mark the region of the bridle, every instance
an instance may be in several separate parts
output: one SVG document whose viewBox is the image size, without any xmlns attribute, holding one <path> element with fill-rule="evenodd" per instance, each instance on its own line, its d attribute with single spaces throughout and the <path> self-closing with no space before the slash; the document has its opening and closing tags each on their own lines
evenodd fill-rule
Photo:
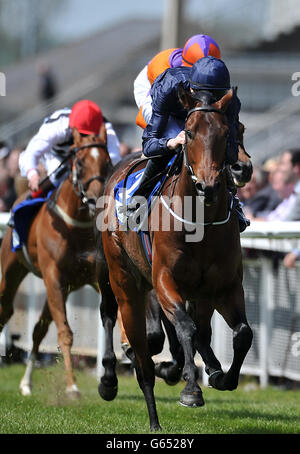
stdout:
<svg viewBox="0 0 300 454">
<path fill-rule="evenodd" d="M 197 177 L 195 174 L 191 164 L 190 163 L 187 150 L 188 136 L 189 130 L 185 129 L 185 142 L 183 146 L 182 147 L 184 158 L 184 164 L 187 169 L 188 173 L 188 175 L 190 175 L 193 182 L 196 186 L 197 181 Z M 204 112 L 215 112 L 221 115 L 222 116 L 224 116 L 224 112 L 221 110 L 209 105 L 205 105 L 207 106 L 201 106 L 193 108 L 189 110 L 185 119 L 185 124 L 190 116 L 195 112 L 201 111 Z M 218 177 L 226 168 L 226 164 L 225 159 L 221 168 L 222 169 L 218 169 Z"/>
<path fill-rule="evenodd" d="M 105 182 L 105 178 L 99 175 L 95 175 L 90 178 L 85 182 L 83 183 L 80 178 L 80 173 L 79 164 L 75 156 L 72 166 L 72 180 L 73 188 L 75 193 L 80 199 L 85 206 L 91 205 L 96 205 L 95 200 L 87 196 L 86 192 L 91 182 L 96 181 L 103 183 Z M 91 143 L 72 148 L 71 153 L 76 156 L 79 150 L 87 148 L 101 148 L 107 151 L 107 146 L 102 143 L 98 143 L 94 142 L 96 143 Z"/>
<path fill-rule="evenodd" d="M 231 199 L 229 208 L 227 216 L 225 219 L 219 221 L 205 222 L 195 222 L 184 219 L 176 214 L 170 207 L 166 202 L 163 197 L 160 196 L 160 200 L 165 207 L 174 218 L 183 223 L 194 226 L 200 225 L 205 226 L 213 225 L 213 226 L 226 224 L 229 221 L 233 207 L 233 196 Z M 187 170 L 188 175 L 190 175 L 193 182 L 196 187 L 197 182 L 197 178 L 189 161 L 187 149 L 188 130 L 185 127 L 185 142 L 182 146 L 182 150 L 184 158 L 183 162 Z M 189 110 L 185 119 L 185 123 L 192 113 L 199 111 L 208 112 L 214 112 L 218 113 L 223 116 L 224 112 L 221 110 L 209 105 L 204 105 L 206 106 L 196 107 Z M 226 160 L 224 160 L 222 168 L 219 170 L 218 177 L 226 168 Z M 196 192 L 201 196 L 203 196 L 205 192 L 200 191 L 196 188 Z"/>
</svg>

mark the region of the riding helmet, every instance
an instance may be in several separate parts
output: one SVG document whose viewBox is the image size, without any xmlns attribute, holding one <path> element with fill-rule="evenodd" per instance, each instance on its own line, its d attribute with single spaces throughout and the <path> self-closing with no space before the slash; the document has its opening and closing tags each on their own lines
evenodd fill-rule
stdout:
<svg viewBox="0 0 300 454">
<path fill-rule="evenodd" d="M 194 90 L 205 89 L 210 89 L 225 90 L 230 88 L 230 77 L 229 72 L 224 62 L 217 58 L 210 56 L 199 59 L 191 68 L 189 80 L 191 89 L 192 87 Z"/>
<path fill-rule="evenodd" d="M 103 122 L 103 115 L 101 110 L 97 104 L 92 101 L 88 100 L 82 100 L 74 104 L 69 117 L 69 125 L 71 128 L 75 127 L 80 133 L 85 134 L 92 135 L 90 134 L 98 135 L 100 131 L 100 128 Z"/>
<path fill-rule="evenodd" d="M 217 43 L 214 39 L 207 35 L 202 34 L 198 34 L 191 37 L 186 43 L 183 49 L 182 56 L 182 66 L 192 66 L 195 62 L 201 58 L 208 56 L 212 56 L 216 58 L 220 59 L 221 57 L 220 49 Z"/>
</svg>

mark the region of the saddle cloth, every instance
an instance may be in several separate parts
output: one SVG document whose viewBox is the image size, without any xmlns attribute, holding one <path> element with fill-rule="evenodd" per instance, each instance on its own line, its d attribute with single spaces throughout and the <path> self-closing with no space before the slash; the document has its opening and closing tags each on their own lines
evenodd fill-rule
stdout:
<svg viewBox="0 0 300 454">
<path fill-rule="evenodd" d="M 144 172 L 144 168 L 139 170 L 129 175 L 126 184 L 126 188 L 124 185 L 125 179 L 121 180 L 114 188 L 114 195 L 116 203 L 116 215 L 118 220 L 121 225 L 126 225 L 127 221 L 127 217 L 124 208 L 126 208 L 131 199 L 134 195 L 138 188 Z M 150 194 L 148 200 L 148 208 L 151 204 L 151 199 L 155 196 L 162 185 L 166 177 L 165 175 L 162 175 L 155 185 Z M 175 156 L 170 159 L 170 160 L 167 166 L 167 170 L 171 166 L 175 158 Z"/>
<path fill-rule="evenodd" d="M 121 225 L 127 225 L 127 217 L 125 208 L 127 207 L 130 200 L 134 195 L 139 186 L 141 180 L 143 175 L 144 169 L 141 169 L 129 175 L 126 183 L 126 187 L 124 187 L 124 179 L 117 184 L 114 190 L 114 194 L 116 203 L 116 215 L 118 220 Z M 152 248 L 150 236 L 148 231 L 143 231 L 142 229 L 137 231 L 140 238 L 146 258 L 149 264 L 152 265 Z M 151 201 L 161 187 L 166 177 L 164 174 L 157 182 L 152 190 L 148 199 L 148 208 L 151 204 Z M 172 164 L 176 156 L 172 157 L 167 166 L 168 169 Z M 136 228 L 133 230 L 137 230 Z"/>
<path fill-rule="evenodd" d="M 48 200 L 53 191 L 50 191 L 46 197 L 42 197 L 31 199 L 30 200 L 26 199 L 18 204 L 12 209 L 13 223 L 14 223 L 13 227 L 11 248 L 13 252 L 22 248 L 27 243 L 27 239 L 30 226 L 33 219 L 41 207 L 44 202 Z"/>
</svg>

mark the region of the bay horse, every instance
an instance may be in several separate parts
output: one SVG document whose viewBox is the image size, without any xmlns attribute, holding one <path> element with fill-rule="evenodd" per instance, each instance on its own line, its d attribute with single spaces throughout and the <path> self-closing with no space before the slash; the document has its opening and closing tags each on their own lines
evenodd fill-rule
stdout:
<svg viewBox="0 0 300 454">
<path fill-rule="evenodd" d="M 242 364 L 252 342 L 252 331 L 247 321 L 242 281 L 243 271 L 238 218 L 234 212 L 232 195 L 227 189 L 225 158 L 228 130 L 226 110 L 233 97 L 233 89 L 217 101 L 211 98 L 211 93 L 203 91 L 197 97 L 179 87 L 178 98 L 188 113 L 185 123 L 186 142 L 182 152 L 183 163 L 177 175 L 166 178 L 160 196 L 156 202 L 156 208 L 159 213 L 159 228 L 152 229 L 154 210 L 149 214 L 148 223 L 152 246 L 152 267 L 145 260 L 138 234 L 132 230 L 127 231 L 119 222 L 115 214 L 114 187 L 127 176 L 129 168 L 128 164 L 121 165 L 111 177 L 105 189 L 108 204 L 102 215 L 111 226 L 102 232 L 103 247 L 109 269 L 110 282 L 120 310 L 126 334 L 134 353 L 137 379 L 147 404 L 151 431 L 161 429 L 158 418 L 154 394 L 155 372 L 146 337 L 145 296 L 149 289 L 154 288 L 159 302 L 166 316 L 173 325 L 184 353 L 183 377 L 187 384 L 180 394 L 180 404 L 190 407 L 205 405 L 201 389 L 198 383 L 198 370 L 194 362 L 195 348 L 200 354 L 204 362 L 210 385 L 219 390 L 231 390 L 236 389 Z M 233 331 L 233 360 L 230 368 L 225 374 L 210 345 L 211 337 L 210 321 L 215 309 L 221 314 Z M 185 196 L 191 200 L 193 209 L 199 202 L 204 209 L 204 222 L 200 222 L 193 213 L 192 222 L 177 215 L 178 207 L 175 202 L 167 207 L 164 199 L 170 192 L 184 203 Z M 175 217 L 181 219 L 182 227 L 191 222 L 195 227 L 200 223 L 204 232 L 202 240 L 187 241 L 185 228 L 175 230 Z M 163 229 L 163 214 L 166 209 L 170 214 L 169 229 Z"/>
<path fill-rule="evenodd" d="M 183 366 L 182 357 L 182 351 L 172 324 L 168 320 L 158 303 L 154 290 L 149 295 L 146 304 L 146 316 L 147 338 L 151 355 L 157 355 L 162 352 L 165 339 L 165 334 L 164 330 L 166 331 L 170 352 L 172 357 L 171 361 L 164 361 L 155 364 L 155 375 L 164 379 L 167 384 L 174 385 L 180 380 Z M 253 173 L 253 168 L 250 155 L 246 151 L 244 147 L 244 136 L 245 128 L 243 124 L 239 121 L 238 130 L 238 159 L 234 164 L 230 165 L 231 181 L 231 189 L 236 193 L 236 188 L 240 188 L 250 181 Z M 121 346 L 129 359 L 132 355 L 131 348 L 124 329 L 120 312 L 118 310 L 118 324 L 120 332 Z M 132 156 L 132 160 L 136 159 Z"/>
<path fill-rule="evenodd" d="M 117 308 L 114 296 L 108 283 L 108 272 L 104 255 L 95 246 L 94 214 L 97 199 L 103 193 L 105 180 L 112 171 L 112 165 L 107 149 L 106 131 L 103 127 L 99 136 L 81 136 L 77 130 L 73 129 L 74 145 L 70 150 L 70 160 L 72 171 L 68 177 L 51 196 L 49 202 L 43 204 L 29 227 L 27 246 L 29 261 L 25 257 L 22 249 L 13 252 L 11 248 L 12 228 L 8 228 L 4 236 L 1 249 L 1 264 L 2 276 L 0 286 L 0 332 L 13 314 L 13 300 L 19 284 L 30 271 L 42 278 L 46 286 L 47 298 L 43 311 L 33 331 L 33 345 L 24 376 L 20 384 L 22 395 L 30 395 L 32 387 L 32 370 L 40 345 L 48 330 L 50 323 L 54 320 L 58 334 L 58 343 L 63 356 L 66 375 L 66 391 L 69 396 L 76 397 L 80 394 L 76 383 L 72 365 L 71 352 L 73 334 L 67 320 L 66 301 L 69 293 L 85 285 L 89 285 L 102 294 L 101 313 L 104 328 L 108 334 L 107 343 L 112 339 L 111 323 Z M 15 206 L 26 197 L 27 193 L 17 200 Z M 114 365 L 115 357 L 109 360 Z"/>
</svg>

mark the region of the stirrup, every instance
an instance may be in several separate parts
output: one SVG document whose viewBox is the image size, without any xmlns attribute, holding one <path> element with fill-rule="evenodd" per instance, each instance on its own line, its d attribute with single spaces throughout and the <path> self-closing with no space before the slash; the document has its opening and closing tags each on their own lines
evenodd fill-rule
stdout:
<svg viewBox="0 0 300 454">
<path fill-rule="evenodd" d="M 124 206 L 124 205 L 119 207 L 118 209 L 119 213 L 120 213 L 128 217 L 134 213 L 135 213 L 135 211 L 145 205 L 146 206 L 148 202 L 144 196 L 136 196 L 139 197 L 143 197 L 145 201 L 137 200 L 135 194 L 130 200 L 128 204 L 129 205 Z"/>
</svg>

